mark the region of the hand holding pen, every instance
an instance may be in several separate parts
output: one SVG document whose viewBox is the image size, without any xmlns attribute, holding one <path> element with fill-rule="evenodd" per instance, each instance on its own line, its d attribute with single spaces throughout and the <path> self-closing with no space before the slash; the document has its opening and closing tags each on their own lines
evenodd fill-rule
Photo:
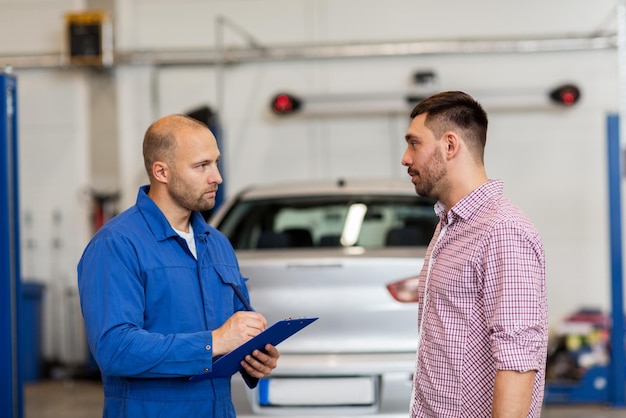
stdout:
<svg viewBox="0 0 626 418">
<path fill-rule="evenodd" d="M 238 299 L 239 299 L 246 310 L 245 312 L 237 312 L 221 327 L 213 333 L 214 348 L 213 346 L 213 357 L 226 353 L 221 353 L 222 347 L 216 348 L 215 338 L 226 337 L 225 341 L 229 347 L 231 343 L 236 345 L 226 350 L 226 352 L 230 351 L 261 332 L 267 328 L 267 320 L 260 314 L 254 311 L 248 300 L 239 287 L 233 283 L 229 283 Z M 277 349 L 269 343 L 264 347 L 264 351 L 255 350 L 250 354 L 245 357 L 241 364 L 247 374 L 254 378 L 261 378 L 268 375 L 277 365 L 277 361 L 280 355 Z M 240 343 L 236 343 L 237 338 L 244 338 Z M 225 332 L 223 335 L 219 331 L 226 327 Z M 234 341 L 233 339 L 226 341 L 228 337 L 235 337 Z"/>
<path fill-rule="evenodd" d="M 267 326 L 267 322 L 263 315 L 257 312 L 249 311 L 239 311 L 234 314 L 220 327 L 213 331 L 213 356 L 222 355 L 234 349 L 265 330 Z"/>
</svg>

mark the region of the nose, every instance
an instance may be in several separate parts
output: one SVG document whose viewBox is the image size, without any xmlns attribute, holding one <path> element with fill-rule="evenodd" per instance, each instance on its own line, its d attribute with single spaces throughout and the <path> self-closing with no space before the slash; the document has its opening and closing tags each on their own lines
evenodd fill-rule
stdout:
<svg viewBox="0 0 626 418">
<path fill-rule="evenodd" d="M 208 179 L 208 182 L 211 183 L 222 184 L 223 180 L 219 169 L 217 165 L 215 165 L 215 171 L 214 169 Z"/>
<path fill-rule="evenodd" d="M 408 148 L 403 155 L 402 159 L 401 160 L 401 165 L 408 167 L 410 167 L 412 164 L 412 158 L 411 158 L 409 153 L 408 152 Z"/>
</svg>

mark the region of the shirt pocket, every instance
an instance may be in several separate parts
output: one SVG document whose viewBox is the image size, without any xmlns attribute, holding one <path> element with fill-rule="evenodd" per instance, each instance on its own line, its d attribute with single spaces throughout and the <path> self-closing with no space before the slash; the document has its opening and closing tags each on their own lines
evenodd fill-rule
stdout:
<svg viewBox="0 0 626 418">
<path fill-rule="evenodd" d="M 224 308 L 229 310 L 230 314 L 231 316 L 235 311 L 245 309 L 246 304 L 249 304 L 249 297 L 246 285 L 247 279 L 242 276 L 238 268 L 221 265 L 216 265 L 214 268 L 221 281 L 224 293 L 231 296 L 227 299 L 231 302 L 229 306 L 224 306 Z"/>
</svg>

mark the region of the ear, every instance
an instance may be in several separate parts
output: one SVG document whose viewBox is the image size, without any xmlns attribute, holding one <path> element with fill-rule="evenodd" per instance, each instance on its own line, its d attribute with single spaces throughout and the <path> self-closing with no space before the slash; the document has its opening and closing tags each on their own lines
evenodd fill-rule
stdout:
<svg viewBox="0 0 626 418">
<path fill-rule="evenodd" d="M 168 165 L 164 162 L 160 161 L 156 161 L 152 167 L 152 173 L 155 180 L 161 183 L 168 183 L 169 177 L 169 169 Z"/>
<path fill-rule="evenodd" d="M 443 139 L 444 154 L 447 160 L 453 159 L 459 153 L 461 148 L 462 142 L 458 135 L 454 131 L 449 131 L 444 134 Z"/>
</svg>

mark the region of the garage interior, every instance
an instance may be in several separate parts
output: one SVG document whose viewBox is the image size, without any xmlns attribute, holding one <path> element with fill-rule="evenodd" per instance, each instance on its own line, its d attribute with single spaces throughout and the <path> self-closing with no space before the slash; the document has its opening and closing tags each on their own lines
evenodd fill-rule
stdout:
<svg viewBox="0 0 626 418">
<path fill-rule="evenodd" d="M 147 182 L 140 149 L 145 129 L 156 118 L 173 113 L 198 114 L 218 127 L 226 198 L 251 185 L 291 180 L 392 177 L 410 180 L 400 162 L 411 107 L 420 99 L 440 90 L 464 90 L 478 99 L 491 117 L 485 160 L 490 177 L 504 180 L 505 194 L 525 211 L 541 233 L 548 262 L 547 277 L 551 334 L 575 351 L 585 339 L 578 326 L 580 317 L 623 325 L 623 294 L 621 205 L 623 133 L 618 121 L 626 112 L 626 3 L 620 0 L 528 2 L 512 4 L 491 0 L 462 3 L 454 1 L 366 0 L 186 0 L 175 2 L 160 0 L 6 0 L 0 4 L 1 32 L 0 61 L 11 111 L 5 119 L 16 116 L 15 143 L 2 151 L 16 165 L 8 170 L 4 217 L 3 317 L 15 317 L 14 298 L 23 297 L 24 330 L 7 323 L 1 329 L 7 368 L 17 367 L 11 353 L 18 347 L 29 356 L 25 379 L 8 377 L 1 384 L 14 418 L 101 417 L 102 389 L 86 344 L 76 285 L 76 263 L 95 230 L 134 203 L 137 188 Z M 625 372 L 614 372 L 615 365 L 624 367 L 624 354 L 615 349 L 599 375 L 593 376 L 595 360 L 585 356 L 587 374 L 568 387 L 553 387 L 554 403 L 547 398 L 542 417 L 626 417 Z M 15 279 L 20 281 L 23 294 L 15 295 Z M 623 331 L 612 330 L 611 338 L 624 338 Z"/>
</svg>

